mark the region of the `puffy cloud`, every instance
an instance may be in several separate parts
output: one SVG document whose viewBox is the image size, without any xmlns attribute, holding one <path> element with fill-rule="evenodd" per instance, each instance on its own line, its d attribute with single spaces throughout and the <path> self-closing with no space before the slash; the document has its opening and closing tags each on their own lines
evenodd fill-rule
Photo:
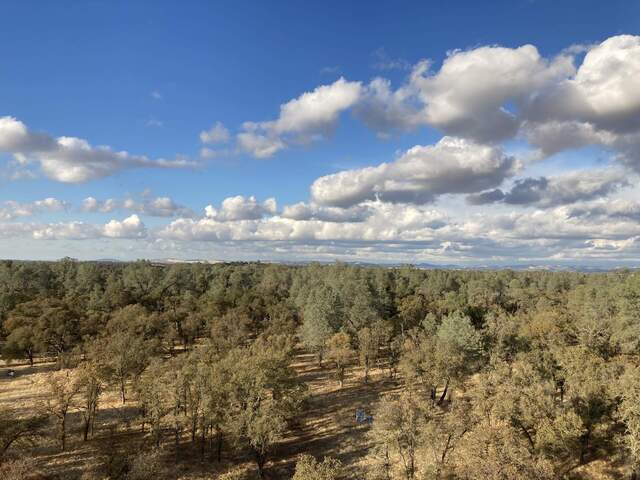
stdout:
<svg viewBox="0 0 640 480">
<path fill-rule="evenodd" d="M 216 122 L 209 130 L 202 131 L 199 136 L 202 143 L 207 144 L 215 144 L 224 143 L 228 142 L 230 138 L 230 134 L 228 129 L 220 122 Z"/>
<path fill-rule="evenodd" d="M 433 146 L 416 146 L 410 149 L 397 160 L 377 166 L 344 171 L 319 178 L 311 186 L 312 197 L 318 204 L 342 207 L 348 207 L 368 200 L 379 199 L 391 202 L 428 203 L 432 201 L 439 195 L 451 193 L 473 193 L 500 185 L 504 179 L 515 173 L 519 163 L 512 157 L 507 155 L 498 147 L 477 144 L 467 140 L 449 137 L 445 137 Z"/>
<path fill-rule="evenodd" d="M 206 217 L 221 222 L 243 220 L 254 220 L 262 218 L 263 216 L 276 213 L 277 205 L 274 198 L 270 198 L 261 203 L 253 196 L 246 197 L 239 195 L 233 197 L 229 197 L 223 200 L 220 209 L 216 209 L 212 205 L 208 205 L 205 209 Z"/>
<path fill-rule="evenodd" d="M 490 46 L 464 51 L 457 50 L 450 53 L 437 73 L 430 73 L 430 61 L 420 61 L 414 68 L 406 84 L 393 93 L 387 81 L 378 78 L 368 85 L 363 96 L 364 100 L 357 112 L 365 123 L 380 131 L 413 128 L 419 125 L 428 125 L 443 130 L 446 134 L 467 137 L 481 142 L 496 141 L 511 137 L 518 131 L 520 121 L 514 108 L 520 108 L 534 92 L 573 73 L 574 69 L 571 56 L 563 55 L 551 60 L 544 59 L 532 44 L 516 48 Z"/>
<path fill-rule="evenodd" d="M 109 213 L 119 208 L 119 203 L 113 199 L 99 200 L 94 197 L 86 197 L 82 202 L 82 210 L 86 212 L 94 212 Z"/>
<path fill-rule="evenodd" d="M 189 217 L 195 215 L 192 210 L 182 205 L 177 204 L 171 197 L 164 197 L 144 198 L 140 201 L 129 198 L 122 200 L 113 199 L 99 200 L 93 197 L 88 197 L 83 200 L 82 205 L 82 210 L 86 212 L 93 212 L 108 213 L 117 210 L 127 210 L 142 215 L 157 217 L 176 217 L 180 216 Z"/>
<path fill-rule="evenodd" d="M 260 133 L 260 128 L 257 124 L 251 123 L 245 123 L 244 127 L 245 131 L 237 135 L 237 139 L 238 145 L 241 150 L 249 153 L 257 158 L 267 158 L 272 156 L 279 151 L 285 149 L 286 145 L 279 137 L 262 133 Z"/>
<path fill-rule="evenodd" d="M 362 88 L 360 82 L 348 82 L 343 77 L 331 84 L 319 86 L 311 92 L 307 92 L 280 106 L 280 116 L 275 120 L 263 122 L 245 122 L 242 132 L 237 135 L 238 146 L 244 151 L 258 158 L 266 158 L 285 148 L 291 143 L 307 143 L 321 137 L 329 135 L 334 128 L 341 112 L 351 107 L 358 101 Z"/>
<path fill-rule="evenodd" d="M 4 207 L 0 207 L 0 220 L 6 221 L 21 217 L 29 217 L 40 213 L 61 211 L 69 208 L 69 204 L 67 202 L 51 197 L 49 197 L 44 199 L 26 203 L 22 203 L 13 201 L 4 201 Z"/>
<path fill-rule="evenodd" d="M 33 238 L 37 240 L 59 240 L 63 239 L 78 240 L 95 239 L 101 236 L 100 228 L 94 225 L 79 221 L 74 221 L 70 222 L 66 222 L 54 223 L 42 226 L 34 226 L 32 232 Z"/>
<path fill-rule="evenodd" d="M 61 182 L 72 183 L 77 183 L 104 177 L 125 169 L 148 167 L 163 168 L 183 168 L 194 165 L 186 160 L 169 160 L 161 159 L 153 160 L 143 156 L 132 155 L 124 151 L 117 152 L 105 146 L 92 147 L 86 140 L 72 137 L 63 137 L 55 138 L 43 133 L 30 132 L 24 123 L 12 117 L 0 117 L 0 151 L 12 154 L 18 157 L 24 165 L 32 159 L 38 162 L 43 172 L 50 178 Z"/>
<path fill-rule="evenodd" d="M 127 239 L 144 238 L 148 234 L 145 226 L 138 216 L 134 214 L 124 220 L 120 221 L 114 219 L 101 226 L 79 221 L 53 223 L 42 225 L 32 225 L 27 227 L 31 232 L 32 237 L 37 240 L 82 240 L 104 238 L 121 239 Z"/>
<path fill-rule="evenodd" d="M 158 217 L 169 217 L 184 216 L 189 217 L 194 215 L 192 210 L 184 206 L 177 204 L 172 198 L 164 196 L 164 197 L 147 198 L 140 202 L 138 202 L 132 199 L 126 199 L 123 203 L 123 208 L 144 215 Z"/>
<path fill-rule="evenodd" d="M 559 83 L 536 96 L 529 109 L 529 116 L 535 120 L 585 121 L 599 129 L 622 133 L 640 129 L 640 92 L 637 86 L 637 80 L 640 75 L 640 36 L 622 35 L 612 37 L 589 49 L 574 77 Z"/>
<path fill-rule="evenodd" d="M 434 75 L 423 74 L 415 75 L 413 81 L 424 104 L 427 123 L 451 134 L 463 135 L 482 141 L 501 140 L 513 136 L 518 128 L 517 112 L 509 111 L 508 104 L 521 105 L 534 92 L 574 72 L 572 57 L 560 56 L 550 61 L 543 59 L 533 45 L 525 45 L 515 49 L 500 47 L 482 47 L 468 51 L 454 51 L 444 62 L 439 72 Z"/>
<path fill-rule="evenodd" d="M 595 199 L 606 196 L 629 184 L 628 176 L 622 171 L 615 169 L 603 169 L 605 170 L 579 171 L 548 177 L 517 179 L 510 191 L 506 192 L 496 189 L 467 196 L 468 203 L 475 205 L 480 205 L 499 202 L 515 205 L 534 205 L 542 207 L 550 207 Z"/>
<path fill-rule="evenodd" d="M 114 238 L 139 238 L 146 237 L 147 231 L 144 224 L 136 214 L 134 214 L 121 221 L 113 220 L 104 225 L 102 233 L 105 237 Z"/>
<path fill-rule="evenodd" d="M 395 131 L 412 130 L 419 126 L 424 125 L 426 121 L 423 110 L 423 106 L 416 96 L 415 91 L 411 86 L 404 86 L 394 91 L 389 80 L 381 78 L 375 78 L 365 87 L 360 101 L 354 108 L 355 114 L 370 128 L 377 132 L 379 136 L 386 137 Z"/>
<path fill-rule="evenodd" d="M 355 107 L 356 115 L 383 136 L 398 130 L 410 130 L 422 125 L 438 128 L 448 134 L 484 142 L 496 142 L 521 134 L 534 146 L 540 149 L 541 157 L 586 145 L 599 145 L 615 152 L 622 163 L 640 171 L 640 91 L 637 87 L 637 80 L 640 76 L 640 36 L 618 35 L 607 39 L 598 45 L 569 49 L 552 59 L 544 59 L 533 45 L 516 48 L 489 46 L 450 53 L 438 71 L 432 73 L 430 61 L 422 61 L 415 65 L 407 81 L 394 91 L 387 79 L 377 78 L 364 87 L 360 102 Z M 574 66 L 575 55 L 585 52 L 585 56 L 578 68 Z"/>
<path fill-rule="evenodd" d="M 585 145 L 599 145 L 616 152 L 618 160 L 640 172 L 640 91 L 637 87 L 637 80 L 640 76 L 640 36 L 621 35 L 612 37 L 589 49 L 575 75 L 541 92 L 534 97 L 527 110 L 527 121 L 524 132 L 529 141 L 546 155 Z"/>
</svg>

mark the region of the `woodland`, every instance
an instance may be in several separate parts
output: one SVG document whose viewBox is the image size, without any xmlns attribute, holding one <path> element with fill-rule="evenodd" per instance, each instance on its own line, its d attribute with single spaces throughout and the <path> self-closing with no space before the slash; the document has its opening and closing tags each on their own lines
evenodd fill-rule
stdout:
<svg viewBox="0 0 640 480">
<path fill-rule="evenodd" d="M 640 479 L 640 273 L 625 269 L 602 273 L 494 270 L 456 270 L 334 264 L 285 265 L 264 263 L 156 264 L 149 262 L 79 262 L 69 258 L 54 262 L 0 261 L 0 479 L 33 479 L 282 479 L 305 480 L 365 479 L 377 480 L 478 479 Z"/>
</svg>

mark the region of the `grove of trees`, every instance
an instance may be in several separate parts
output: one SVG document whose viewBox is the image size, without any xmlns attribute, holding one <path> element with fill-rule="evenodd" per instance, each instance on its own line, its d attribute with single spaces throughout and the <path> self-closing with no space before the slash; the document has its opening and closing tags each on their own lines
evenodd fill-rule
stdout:
<svg viewBox="0 0 640 480">
<path fill-rule="evenodd" d="M 604 461 L 612 478 L 640 478 L 640 273 L 625 270 L 588 274 L 574 272 L 427 270 L 410 267 L 360 267 L 343 264 L 294 266 L 254 263 L 156 265 L 149 262 L 117 263 L 82 262 L 66 259 L 56 262 L 0 261 L 0 344 L 3 361 L 27 366 L 52 365 L 39 388 L 37 406 L 30 409 L 4 408 L 0 409 L 0 478 L 21 478 L 31 457 L 36 465 L 45 448 L 66 452 L 72 442 L 118 442 L 119 448 L 108 448 L 101 463 L 87 468 L 83 478 L 172 479 L 169 466 L 198 459 L 212 464 L 252 462 L 252 470 L 230 470 L 222 478 L 287 478 L 298 480 L 354 478 L 387 479 L 582 479 L 587 466 Z M 296 431 L 308 407 L 309 387 L 296 368 L 300 355 L 313 356 L 312 368 L 324 372 L 339 392 L 350 381 L 392 384 L 394 388 L 379 393 L 367 431 L 363 471 L 350 468 L 349 458 L 328 457 L 311 450 L 297 459 L 297 464 L 280 469 L 271 461 L 282 456 L 282 443 Z M 111 391 L 117 399 L 118 421 L 106 428 L 104 400 Z M 113 432 L 125 425 L 143 441 L 122 452 L 123 440 Z M 0 406 L 4 392 L 14 380 L 0 379 Z"/>
</svg>

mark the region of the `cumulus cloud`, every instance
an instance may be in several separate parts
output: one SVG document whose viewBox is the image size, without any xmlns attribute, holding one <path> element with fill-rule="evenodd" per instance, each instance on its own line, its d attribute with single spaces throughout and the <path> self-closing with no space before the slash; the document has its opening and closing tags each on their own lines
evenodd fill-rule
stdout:
<svg viewBox="0 0 640 480">
<path fill-rule="evenodd" d="M 93 197 L 88 197 L 83 200 L 81 209 L 86 212 L 92 212 L 109 213 L 116 210 L 127 210 L 142 215 L 157 217 L 176 217 L 180 216 L 187 217 L 193 216 L 194 212 L 189 208 L 179 204 L 168 196 L 158 197 L 144 198 L 140 201 L 130 198 L 122 200 L 113 199 L 99 200 Z"/>
<path fill-rule="evenodd" d="M 224 199 L 219 210 L 210 205 L 205 208 L 205 214 L 207 218 L 214 219 L 221 222 L 243 220 L 254 220 L 259 219 L 266 215 L 271 215 L 275 213 L 277 209 L 277 205 L 274 198 L 270 198 L 260 203 L 254 196 L 246 197 L 240 195 Z"/>
<path fill-rule="evenodd" d="M 102 232 L 105 237 L 114 238 L 140 238 L 145 237 L 147 233 L 145 225 L 135 213 L 121 221 L 113 220 L 104 225 Z"/>
<path fill-rule="evenodd" d="M 69 204 L 67 202 L 51 197 L 45 198 L 45 199 L 28 202 L 5 201 L 2 208 L 0 206 L 0 220 L 4 221 L 14 219 L 20 217 L 29 217 L 40 213 L 55 212 L 65 210 L 69 208 Z"/>
<path fill-rule="evenodd" d="M 367 200 L 379 199 L 391 202 L 427 203 L 433 201 L 437 196 L 452 193 L 473 193 L 500 185 L 504 179 L 514 174 L 518 166 L 516 159 L 505 154 L 499 147 L 483 145 L 459 138 L 445 137 L 433 146 L 416 146 L 410 149 L 395 161 L 377 166 L 344 171 L 319 178 L 311 185 L 311 193 L 315 202 L 322 205 L 345 207 L 355 205 Z"/>
<path fill-rule="evenodd" d="M 600 129 L 621 133 L 640 129 L 640 93 L 637 80 L 640 75 L 640 36 L 620 35 L 608 39 L 588 50 L 581 65 L 574 76 L 539 94 L 533 101 L 529 109 L 529 116 L 534 120 L 584 121 Z"/>
<path fill-rule="evenodd" d="M 39 240 L 53 240 L 66 239 L 77 240 L 94 239 L 100 237 L 100 229 L 94 225 L 79 221 L 74 221 L 70 222 L 66 222 L 54 223 L 43 226 L 35 226 L 32 231 L 33 238 Z"/>
<path fill-rule="evenodd" d="M 407 82 L 396 91 L 392 91 L 388 81 L 381 79 L 374 80 L 366 87 L 362 104 L 357 112 L 364 122 L 379 131 L 414 128 L 419 125 L 428 125 L 440 129 L 449 135 L 463 136 L 482 142 L 498 141 L 514 136 L 518 130 L 520 121 L 514 108 L 521 108 L 532 93 L 573 73 L 574 67 L 570 56 L 562 55 L 550 60 L 544 59 L 532 44 L 516 48 L 490 46 L 464 51 L 457 50 L 450 53 L 437 72 L 431 73 L 431 62 L 424 60 L 415 65 Z"/>
<path fill-rule="evenodd" d="M 637 87 L 637 80 L 640 76 L 640 36 L 620 35 L 606 39 L 600 44 L 566 49 L 554 58 L 544 59 L 533 45 L 527 45 L 517 48 L 486 46 L 464 51 L 452 51 L 436 72 L 432 71 L 432 62 L 425 60 L 417 63 L 405 83 L 395 90 L 387 79 L 376 78 L 363 88 L 361 99 L 355 107 L 355 113 L 363 122 L 383 136 L 397 131 L 410 130 L 423 125 L 438 128 L 446 134 L 472 139 L 479 142 L 495 142 L 521 135 L 540 151 L 540 159 L 564 150 L 597 144 L 614 152 L 618 160 L 640 172 L 640 91 Z M 577 69 L 574 64 L 577 53 L 586 53 Z"/>
<path fill-rule="evenodd" d="M 589 49 L 575 75 L 541 92 L 533 98 L 527 110 L 527 122 L 524 129 L 525 137 L 545 155 L 586 145 L 600 145 L 615 152 L 619 161 L 640 172 L 640 90 L 637 85 L 640 74 L 640 36 L 621 35 L 612 37 Z"/>
<path fill-rule="evenodd" d="M 230 137 L 230 133 L 228 129 L 220 122 L 216 122 L 209 130 L 202 131 L 199 136 L 202 143 L 207 144 L 216 144 L 225 143 L 229 141 Z"/>
<path fill-rule="evenodd" d="M 113 199 L 99 200 L 94 197 L 86 197 L 82 202 L 81 209 L 86 212 L 92 212 L 110 213 L 120 207 L 117 201 Z"/>
<path fill-rule="evenodd" d="M 103 225 L 97 225 L 79 221 L 53 223 L 42 225 L 32 225 L 27 227 L 30 231 L 33 238 L 37 240 L 82 240 L 103 238 L 122 239 L 130 239 L 143 238 L 147 236 L 147 231 L 145 226 L 138 216 L 134 214 L 124 220 L 120 221 L 114 219 Z"/>
<path fill-rule="evenodd" d="M 285 148 L 292 143 L 308 143 L 330 134 L 337 123 L 340 113 L 354 105 L 358 101 L 362 87 L 360 82 L 350 82 L 341 77 L 332 84 L 319 86 L 311 92 L 307 92 L 281 106 L 279 116 L 276 120 L 261 122 L 244 122 L 243 131 L 237 135 L 237 141 L 240 149 L 258 158 L 266 158 Z"/>
<path fill-rule="evenodd" d="M 170 197 L 165 196 L 163 197 L 148 198 L 141 201 L 136 201 L 132 199 L 126 199 L 123 203 L 123 208 L 130 211 L 136 212 L 143 215 L 158 217 L 171 217 L 184 216 L 189 217 L 194 215 L 194 212 L 190 209 L 182 205 L 178 204 Z"/>
<path fill-rule="evenodd" d="M 0 117 L 0 152 L 12 154 L 21 160 L 24 165 L 33 160 L 37 162 L 46 176 L 54 180 L 67 183 L 78 183 L 104 177 L 126 169 L 147 167 L 162 168 L 181 168 L 192 166 L 192 163 L 181 159 L 173 160 L 159 159 L 153 160 L 144 156 L 132 155 L 125 151 L 115 151 L 108 147 L 102 146 L 93 147 L 86 140 L 73 137 L 64 137 L 53 138 L 47 134 L 30 131 L 25 124 L 12 117 Z"/>
<path fill-rule="evenodd" d="M 467 196 L 468 203 L 475 205 L 481 205 L 500 202 L 513 205 L 535 205 L 541 207 L 551 207 L 604 197 L 624 187 L 629 185 L 628 177 L 623 171 L 616 169 L 602 169 L 598 170 L 572 172 L 550 177 L 526 178 L 516 180 L 512 188 L 506 192 L 496 189 L 478 193 Z"/>
</svg>

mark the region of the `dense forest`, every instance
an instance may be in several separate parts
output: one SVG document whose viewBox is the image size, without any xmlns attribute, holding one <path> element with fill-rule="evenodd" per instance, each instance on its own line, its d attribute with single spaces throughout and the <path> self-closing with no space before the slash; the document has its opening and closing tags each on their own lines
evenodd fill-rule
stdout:
<svg viewBox="0 0 640 480">
<path fill-rule="evenodd" d="M 292 478 L 296 480 L 367 479 L 492 479 L 639 478 L 640 474 L 640 274 L 626 271 L 593 274 L 535 271 L 479 271 L 349 266 L 345 264 L 293 266 L 253 263 L 156 265 L 148 262 L 122 263 L 77 262 L 69 259 L 56 262 L 0 262 L 0 376 L 0 478 L 156 479 L 171 478 Z M 346 411 L 340 432 L 329 428 Z"/>
</svg>

